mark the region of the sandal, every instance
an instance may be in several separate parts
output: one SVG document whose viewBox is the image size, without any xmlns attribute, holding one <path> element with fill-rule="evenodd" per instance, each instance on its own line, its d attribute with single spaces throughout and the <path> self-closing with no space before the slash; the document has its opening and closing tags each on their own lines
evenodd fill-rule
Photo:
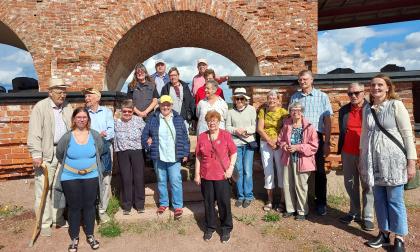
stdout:
<svg viewBox="0 0 420 252">
<path fill-rule="evenodd" d="M 76 238 L 72 240 L 71 243 L 68 248 L 68 252 L 77 252 L 78 248 L 79 238 Z"/>
<path fill-rule="evenodd" d="M 166 206 L 161 206 L 157 209 L 156 213 L 159 214 L 163 214 L 166 210 L 168 207 Z"/>
<path fill-rule="evenodd" d="M 88 235 L 87 237 L 87 241 L 92 249 L 95 250 L 99 248 L 99 242 L 95 239 L 94 235 Z"/>
<path fill-rule="evenodd" d="M 183 209 L 181 208 L 176 208 L 174 212 L 174 219 L 176 220 L 180 219 L 183 213 Z"/>
<path fill-rule="evenodd" d="M 268 211 L 272 210 L 272 203 L 271 202 L 267 202 L 266 206 L 265 204 L 263 208 L 264 211 Z"/>
</svg>

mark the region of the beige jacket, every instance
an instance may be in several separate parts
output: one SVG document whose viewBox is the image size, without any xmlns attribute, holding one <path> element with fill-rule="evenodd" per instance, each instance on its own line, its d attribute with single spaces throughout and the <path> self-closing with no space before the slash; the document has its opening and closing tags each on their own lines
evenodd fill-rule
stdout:
<svg viewBox="0 0 420 252">
<path fill-rule="evenodd" d="M 48 97 L 38 102 L 34 107 L 31 114 L 29 122 L 28 135 L 27 141 L 28 149 L 33 159 L 34 158 L 41 158 L 45 161 L 51 162 L 53 158 L 54 152 L 54 138 L 55 124 L 54 113 L 51 105 L 53 101 Z M 71 126 L 71 118 L 73 111 L 71 105 L 64 101 L 63 108 L 63 119 L 66 126 L 67 130 L 69 130 Z"/>
</svg>

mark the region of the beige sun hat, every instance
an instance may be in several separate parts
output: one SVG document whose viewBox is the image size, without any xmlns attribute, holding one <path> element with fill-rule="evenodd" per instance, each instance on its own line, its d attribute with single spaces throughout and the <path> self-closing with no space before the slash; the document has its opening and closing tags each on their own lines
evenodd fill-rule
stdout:
<svg viewBox="0 0 420 252">
<path fill-rule="evenodd" d="M 241 87 L 235 89 L 233 94 L 232 97 L 244 97 L 248 100 L 250 100 L 250 97 L 246 95 L 246 89 Z"/>
<path fill-rule="evenodd" d="M 82 89 L 82 94 L 84 95 L 89 94 L 93 94 L 97 95 L 100 99 L 101 97 L 101 93 L 98 89 L 94 88 L 87 88 L 83 90 Z"/>
<path fill-rule="evenodd" d="M 63 79 L 55 78 L 51 78 L 49 81 L 49 85 L 48 89 L 59 88 L 67 88 L 68 86 L 68 85 L 64 83 Z"/>
</svg>

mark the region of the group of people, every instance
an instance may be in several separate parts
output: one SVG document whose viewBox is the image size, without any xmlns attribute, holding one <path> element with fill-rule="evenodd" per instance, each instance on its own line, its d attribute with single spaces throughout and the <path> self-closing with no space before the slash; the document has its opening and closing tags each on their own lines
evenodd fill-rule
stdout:
<svg viewBox="0 0 420 252">
<path fill-rule="evenodd" d="M 221 242 L 229 242 L 233 224 L 231 210 L 231 181 L 235 180 L 237 196 L 234 206 L 246 208 L 253 202 L 253 172 L 254 152 L 259 150 L 264 171 L 264 187 L 268 192 L 264 210 L 281 209 L 285 218 L 293 216 L 298 221 L 305 220 L 309 212 L 308 201 L 308 178 L 313 171 L 315 178 L 316 212 L 322 216 L 327 214 L 327 181 L 324 163 L 330 152 L 331 120 L 333 113 L 328 95 L 313 87 L 313 74 L 306 69 L 297 75 L 301 90 L 292 95 L 287 110 L 282 107 L 280 94 L 274 89 L 267 94 L 267 102 L 258 110 L 251 105 L 245 88 L 236 88 L 232 95 L 233 108 L 229 110 L 219 86 L 227 77 L 217 78 L 213 70 L 207 68 L 207 61 L 200 58 L 197 62 L 198 74 L 194 77 L 191 89 L 180 77 L 179 71 L 173 66 L 166 74 L 166 64 L 162 59 L 155 62 L 156 73 L 150 76 L 143 64 L 136 65 L 134 77 L 128 88 L 128 99 L 122 102 L 119 116 L 114 116 L 111 110 L 100 105 L 101 93 L 92 87 L 84 90 L 85 106 L 74 109 L 65 101 L 66 86 L 61 79 L 50 79 L 49 97 L 35 104 L 29 123 L 28 144 L 35 170 L 35 207 L 40 204 L 43 181 L 42 164 L 48 168 L 50 188 L 42 220 L 41 236 L 51 236 L 51 226 L 61 227 L 67 225 L 63 217 L 63 209 L 67 206 L 69 234 L 71 242 L 67 251 L 74 252 L 78 249 L 80 224 L 83 219 L 87 241 L 93 250 L 100 247 L 93 233 L 97 206 L 101 222 L 109 221 L 106 210 L 110 195 L 110 183 L 114 150 L 120 171 L 121 185 L 120 203 L 124 214 L 129 215 L 134 208 L 140 214 L 144 212 L 145 196 L 144 173 L 146 154 L 152 159 L 158 182 L 159 203 L 156 213 L 161 215 L 172 205 L 175 220 L 181 218 L 183 211 L 181 163 L 187 161 L 190 154 L 189 127 L 195 128 L 197 139 L 195 154 L 195 183 L 200 186 L 204 200 L 205 228 L 203 239 L 207 241 L 212 238 L 219 217 L 221 228 Z M 367 245 L 377 248 L 389 244 L 391 232 L 396 234 L 394 245 L 396 251 L 404 251 L 403 237 L 408 233 L 406 212 L 403 197 L 403 186 L 415 173 L 416 152 L 408 113 L 402 102 L 398 100 L 391 80 L 386 75 L 378 75 L 371 80 L 369 101 L 365 100 L 363 84 L 351 83 L 348 89 L 349 103 L 339 110 L 339 126 L 340 132 L 338 150 L 342 156 L 345 186 L 350 198 L 350 212 L 339 220 L 347 224 L 353 221 L 360 221 L 364 230 L 373 230 L 373 213 L 375 208 L 380 234 Z M 279 208 L 273 206 L 276 180 L 281 194 Z M 363 209 L 360 205 L 359 182 L 362 186 Z M 390 139 L 385 131 L 389 131 L 397 140 Z M 168 195 L 168 180 L 171 192 L 171 201 Z"/>
</svg>

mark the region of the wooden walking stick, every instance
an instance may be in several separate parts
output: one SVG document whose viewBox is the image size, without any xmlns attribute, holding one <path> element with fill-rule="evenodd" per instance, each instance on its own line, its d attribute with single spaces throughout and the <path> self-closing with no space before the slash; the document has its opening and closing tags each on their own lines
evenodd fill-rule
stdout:
<svg viewBox="0 0 420 252">
<path fill-rule="evenodd" d="M 39 206 L 37 210 L 36 217 L 36 221 L 33 232 L 31 240 L 29 244 L 29 247 L 33 247 L 34 244 L 41 230 L 42 221 L 42 217 L 44 212 L 46 201 L 49 189 L 48 169 L 47 167 L 43 162 L 40 167 L 41 167 L 43 172 L 44 178 L 44 183 L 43 188 L 40 205 Z"/>
</svg>

